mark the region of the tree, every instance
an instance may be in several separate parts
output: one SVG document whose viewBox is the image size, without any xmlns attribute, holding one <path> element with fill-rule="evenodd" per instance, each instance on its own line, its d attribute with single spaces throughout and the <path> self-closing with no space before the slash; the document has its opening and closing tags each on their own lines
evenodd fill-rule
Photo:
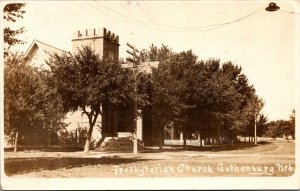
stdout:
<svg viewBox="0 0 300 191">
<path fill-rule="evenodd" d="M 281 133 L 279 128 L 278 127 L 278 121 L 274 122 L 276 121 L 272 121 L 268 123 L 267 122 L 268 129 L 266 133 L 266 134 L 268 137 L 272 137 L 274 139 L 277 137 L 281 136 Z"/>
<path fill-rule="evenodd" d="M 278 120 L 267 123 L 267 128 L 266 135 L 275 139 L 275 138 L 280 137 L 285 137 L 288 139 L 289 135 L 290 136 L 294 139 L 295 139 L 295 109 L 293 109 L 289 120 Z"/>
<path fill-rule="evenodd" d="M 232 130 L 233 123 L 231 122 L 235 121 L 236 113 L 239 109 L 241 102 L 242 97 L 240 93 L 236 90 L 236 78 L 241 74 L 241 68 L 238 67 L 229 62 L 222 65 L 220 64 L 220 60 L 216 59 L 211 59 L 206 61 L 205 65 L 205 69 L 204 80 L 202 79 L 205 83 L 203 96 L 204 100 L 201 107 L 206 109 L 209 114 L 210 118 L 210 123 L 213 129 L 209 129 L 212 131 L 211 136 L 215 137 L 217 142 L 220 144 L 222 143 L 225 136 L 231 138 L 230 134 Z"/>
<path fill-rule="evenodd" d="M 8 53 L 4 60 L 4 118 L 5 126 L 4 130 L 6 135 L 10 136 L 12 140 L 15 136 L 15 153 L 17 150 L 18 137 L 28 135 L 28 131 L 32 135 L 36 129 L 42 129 L 46 125 L 51 123 L 54 124 L 53 128 L 57 127 L 58 130 L 62 125 L 61 120 L 64 115 L 60 109 L 59 101 L 52 95 L 43 78 L 43 74 L 23 61 L 22 59 L 23 55 L 16 53 Z"/>
<path fill-rule="evenodd" d="M 133 82 L 134 79 L 132 73 L 129 69 L 125 69 L 121 67 L 120 63 L 113 61 L 101 59 L 99 55 L 94 52 L 90 47 L 85 46 L 76 53 L 74 54 L 66 53 L 62 55 L 53 54 L 47 63 L 50 67 L 50 75 L 52 86 L 57 92 L 62 99 L 62 104 L 66 112 L 67 111 L 76 111 L 79 109 L 88 117 L 89 123 L 89 127 L 84 152 L 89 152 L 89 148 L 92 132 L 98 116 L 102 114 L 102 107 L 104 103 L 110 104 L 116 106 L 132 102 L 134 89 Z"/>
<path fill-rule="evenodd" d="M 4 50 L 4 54 L 6 57 L 11 46 L 13 46 L 17 44 L 25 44 L 23 43 L 25 42 L 20 39 L 16 38 L 16 36 L 23 33 L 24 31 L 24 27 L 19 28 L 17 29 L 13 29 L 9 26 L 8 26 L 4 28 L 4 41 L 7 46 Z M 7 4 L 4 8 L 4 14 L 3 16 L 6 21 L 11 22 L 16 22 L 18 18 L 23 18 L 23 14 L 26 12 L 23 10 L 22 10 L 25 5 L 24 3 L 10 3 L 12 4 Z"/>
<path fill-rule="evenodd" d="M 193 89 L 195 85 L 192 75 L 194 74 L 196 63 L 197 65 L 197 56 L 190 50 L 188 51 L 183 51 L 179 53 L 174 53 L 170 59 L 168 60 L 169 74 L 171 76 L 171 80 L 169 83 L 173 84 L 170 90 L 172 95 L 176 96 L 177 101 L 174 105 L 174 123 L 182 130 L 183 136 L 183 146 L 186 147 L 186 142 L 188 135 L 191 130 L 190 129 L 191 125 L 189 123 L 189 117 L 195 106 L 195 103 L 192 102 L 192 96 L 194 92 Z"/>
<path fill-rule="evenodd" d="M 158 48 L 152 44 L 149 50 L 144 50 L 140 51 L 139 57 L 141 62 L 150 61 L 159 61 L 159 65 L 158 68 L 154 68 L 151 74 L 147 74 L 142 72 L 138 74 L 138 89 L 138 105 L 146 110 L 150 108 L 153 112 L 153 119 L 156 123 L 155 130 L 157 134 L 159 142 L 159 148 L 161 149 L 163 145 L 164 139 L 164 129 L 174 118 L 175 107 L 178 106 L 177 101 L 177 97 L 172 93 L 175 87 L 173 81 L 171 74 L 170 76 L 169 64 L 168 60 L 173 56 L 171 49 L 164 45 L 160 48 Z"/>
<path fill-rule="evenodd" d="M 290 125 L 290 129 L 289 134 L 293 137 L 291 138 L 295 139 L 295 108 L 294 110 L 293 108 L 292 113 L 290 116 L 290 121 L 289 119 Z"/>
<path fill-rule="evenodd" d="M 158 123 L 157 132 L 158 130 L 159 140 L 159 146 L 161 150 L 163 144 L 164 138 L 164 129 L 169 123 L 173 121 L 179 111 L 180 104 L 177 96 L 173 93 L 175 89 L 175 83 L 173 83 L 172 75 L 171 77 L 169 74 L 167 68 L 168 67 L 163 64 L 161 64 L 157 70 L 154 70 L 152 80 L 153 78 L 153 90 L 152 109 L 154 110 L 155 114 L 155 119 Z"/>
<path fill-rule="evenodd" d="M 173 54 L 172 49 L 167 46 L 163 44 L 162 44 L 161 48 L 159 48 L 156 46 L 155 46 L 152 44 L 149 49 L 150 50 L 143 49 L 140 53 L 139 57 L 141 62 L 152 61 L 157 61 L 162 62 L 166 60 L 172 56 Z"/>
<path fill-rule="evenodd" d="M 267 134 L 268 136 L 274 138 L 272 139 L 276 139 L 278 137 L 283 137 L 285 134 L 285 130 L 288 129 L 289 125 L 289 122 L 285 120 L 275 120 L 277 121 L 272 121 L 267 124 L 268 125 L 268 129 Z"/>
<path fill-rule="evenodd" d="M 152 88 L 148 96 L 143 96 L 146 98 L 151 97 L 152 108 L 155 112 L 157 120 L 160 122 L 160 126 L 157 130 L 161 133 L 160 137 L 163 137 L 163 128 L 169 124 L 172 124 L 182 131 L 184 136 L 184 147 L 186 144 L 186 139 L 188 135 L 193 133 L 200 134 L 201 138 L 209 138 L 220 144 L 223 142 L 233 142 L 236 136 L 241 134 L 245 136 L 253 136 L 254 132 L 254 116 L 259 113 L 264 104 L 255 93 L 254 86 L 249 85 L 247 77 L 242 72 L 242 68 L 233 64 L 229 61 L 221 64 L 219 59 L 209 59 L 206 61 L 198 60 L 191 50 L 178 53 L 172 52 L 171 49 L 164 45 L 160 49 L 151 44 L 149 51 L 145 50 L 141 51 L 140 58 L 143 61 L 153 61 L 158 60 L 160 63 L 157 69 L 154 69 L 151 78 Z M 161 138 L 161 145 L 163 141 Z"/>
<path fill-rule="evenodd" d="M 264 136 L 266 134 L 267 128 L 267 124 L 268 120 L 266 116 L 264 114 L 260 114 L 262 115 L 259 115 L 259 117 L 257 121 L 257 135 L 260 136 Z"/>
<path fill-rule="evenodd" d="M 244 74 L 242 74 L 242 68 L 233 64 L 230 62 L 226 62 L 221 65 L 220 60 L 216 59 L 210 59 L 206 61 L 200 61 L 186 71 L 186 75 L 189 89 L 186 93 L 190 98 L 189 103 L 191 107 L 188 117 L 190 117 L 188 127 L 192 127 L 189 131 L 200 134 L 201 138 L 209 138 L 221 145 L 224 142 L 233 142 L 237 135 L 241 133 L 241 129 L 244 128 L 248 130 L 251 120 L 254 120 L 254 111 L 250 104 L 250 100 L 255 96 L 253 87 L 249 86 L 246 78 Z"/>
<path fill-rule="evenodd" d="M 159 61 L 160 63 L 157 69 L 154 69 L 151 78 L 152 86 L 151 91 L 148 91 L 151 98 L 150 103 L 151 107 L 154 111 L 155 115 L 155 119 L 158 123 L 157 129 L 159 138 L 159 145 L 161 149 L 164 141 L 164 131 L 165 127 L 172 123 L 178 126 L 183 130 L 184 134 L 184 140 L 186 140 L 186 136 L 187 132 L 186 128 L 187 126 L 185 123 L 187 119 L 187 110 L 189 107 L 188 99 L 184 99 L 187 95 L 188 84 L 185 79 L 186 73 L 185 75 L 186 70 L 196 62 L 197 58 L 191 51 L 177 53 L 173 53 L 171 49 L 164 45 L 160 49 L 151 44 L 149 52 L 145 50 L 141 51 L 140 57 L 142 61 Z"/>
</svg>

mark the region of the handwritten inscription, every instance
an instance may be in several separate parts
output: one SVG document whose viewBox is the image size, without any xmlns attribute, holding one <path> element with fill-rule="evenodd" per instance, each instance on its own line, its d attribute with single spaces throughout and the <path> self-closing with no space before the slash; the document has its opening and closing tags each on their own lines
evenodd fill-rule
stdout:
<svg viewBox="0 0 300 191">
<path fill-rule="evenodd" d="M 171 175 L 187 173 L 192 174 L 204 174 L 213 175 L 214 173 L 223 174 L 230 174 L 235 175 L 239 174 L 258 175 L 265 175 L 272 176 L 277 172 L 281 173 L 288 172 L 294 172 L 295 168 L 290 164 L 286 164 L 262 165 L 245 165 L 230 163 L 231 164 L 219 162 L 215 167 L 209 164 L 203 165 L 192 165 L 184 163 L 179 164 L 174 166 L 160 165 L 156 166 L 147 165 L 139 166 L 126 166 L 114 165 L 112 168 L 113 174 L 116 176 L 124 176 L 128 175 L 145 176 L 161 174 L 168 175 L 173 176 Z"/>
</svg>

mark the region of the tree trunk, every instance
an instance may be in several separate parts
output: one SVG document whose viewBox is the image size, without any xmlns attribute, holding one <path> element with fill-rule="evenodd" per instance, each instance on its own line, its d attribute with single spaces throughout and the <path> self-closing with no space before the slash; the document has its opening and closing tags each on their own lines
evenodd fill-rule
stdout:
<svg viewBox="0 0 300 191">
<path fill-rule="evenodd" d="M 77 148 L 78 138 L 78 134 L 77 133 L 78 129 L 76 129 L 75 132 L 75 137 L 76 141 L 75 145 Z"/>
<path fill-rule="evenodd" d="M 18 152 L 17 151 L 17 147 L 18 137 L 18 130 L 16 133 L 14 145 L 14 153 Z"/>
<path fill-rule="evenodd" d="M 87 137 L 84 149 L 84 153 L 89 153 L 89 151 L 90 139 L 91 138 Z"/>
<path fill-rule="evenodd" d="M 93 125 L 91 125 L 87 134 L 87 137 L 84 149 L 84 153 L 89 153 L 89 149 L 92 133 L 93 129 Z"/>
<path fill-rule="evenodd" d="M 48 131 L 48 146 L 51 146 L 51 141 L 50 132 L 50 128 Z"/>
<path fill-rule="evenodd" d="M 220 144 L 218 145 L 222 144 L 221 135 L 221 130 L 219 125 L 218 127 L 218 131 L 217 144 Z"/>
<path fill-rule="evenodd" d="M 99 113 L 95 112 L 97 113 L 93 115 L 91 114 L 87 114 L 89 113 L 84 110 L 86 109 L 83 109 L 84 113 L 86 113 L 87 117 L 88 115 L 89 122 L 89 126 L 90 126 L 88 131 L 87 133 L 87 137 L 84 149 L 84 153 L 89 153 L 90 142 L 91 140 L 93 129 L 93 128 L 95 124 Z M 93 113 L 93 111 L 90 112 Z"/>
<path fill-rule="evenodd" d="M 203 140 L 200 136 L 200 147 L 204 146 L 202 144 L 202 140 Z"/>
<path fill-rule="evenodd" d="M 92 135 L 94 125 L 95 125 L 97 118 L 99 114 L 99 112 L 94 110 L 93 110 L 89 112 L 87 112 L 85 107 L 81 107 L 81 108 L 83 111 L 87 116 L 89 120 L 89 129 L 87 133 L 87 137 L 84 149 L 84 153 L 89 153 L 89 148 Z"/>
<path fill-rule="evenodd" d="M 186 143 L 187 137 L 187 133 L 185 125 L 184 125 L 182 129 L 183 129 L 183 148 L 186 148 L 187 144 Z"/>
<path fill-rule="evenodd" d="M 163 149 L 164 141 L 163 134 L 164 136 L 164 126 L 163 125 L 159 126 L 161 127 L 159 131 L 159 150 L 162 150 Z"/>
</svg>

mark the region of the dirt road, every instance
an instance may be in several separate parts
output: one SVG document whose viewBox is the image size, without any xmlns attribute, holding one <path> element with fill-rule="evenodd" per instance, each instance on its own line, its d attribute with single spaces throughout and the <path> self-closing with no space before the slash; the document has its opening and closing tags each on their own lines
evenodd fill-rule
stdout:
<svg viewBox="0 0 300 191">
<path fill-rule="evenodd" d="M 295 169 L 295 144 L 291 142 L 272 142 L 265 144 L 236 150 L 232 149 L 219 151 L 206 151 L 184 150 L 176 148 L 167 148 L 163 151 L 153 150 L 151 152 L 141 153 L 136 155 L 128 153 L 111 153 L 91 152 L 87 155 L 80 152 L 69 153 L 57 152 L 35 152 L 5 153 L 5 171 L 8 176 L 17 177 L 52 177 L 56 178 L 67 177 L 179 177 L 223 176 L 289 176 L 293 174 Z"/>
</svg>

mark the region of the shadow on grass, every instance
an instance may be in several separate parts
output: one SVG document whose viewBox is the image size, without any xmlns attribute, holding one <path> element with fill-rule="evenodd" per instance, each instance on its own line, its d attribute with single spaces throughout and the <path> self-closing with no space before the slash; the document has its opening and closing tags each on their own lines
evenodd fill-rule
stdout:
<svg viewBox="0 0 300 191">
<path fill-rule="evenodd" d="M 136 159 L 114 158 L 110 157 L 94 158 L 77 158 L 65 157 L 61 158 L 53 157 L 40 157 L 36 158 L 12 158 L 4 160 L 4 169 L 7 176 L 18 174 L 26 173 L 43 170 L 53 170 L 63 168 L 69 169 L 70 168 L 87 166 L 98 165 L 114 165 L 123 164 L 148 160 L 146 159 Z"/>
<path fill-rule="evenodd" d="M 150 148 L 146 148 L 144 152 L 145 153 L 153 153 L 168 152 L 172 152 L 191 151 L 206 151 L 215 152 L 226 151 L 241 150 L 245 150 L 250 149 L 254 147 L 256 147 L 260 145 L 265 145 L 271 143 L 269 142 L 263 141 L 265 142 L 258 142 L 258 144 L 256 145 L 252 143 L 252 144 L 247 143 L 229 144 L 217 145 L 211 146 L 213 145 L 201 146 L 193 146 L 187 145 L 186 148 L 183 148 L 183 146 L 168 146 L 167 148 L 163 148 L 162 150 Z"/>
<path fill-rule="evenodd" d="M 82 147 L 76 147 L 58 146 L 18 146 L 17 150 L 20 151 L 30 151 L 32 150 L 46 152 L 69 152 L 82 151 L 85 149 Z M 11 147 L 4 148 L 4 151 L 7 152 L 13 152 L 14 150 L 14 148 L 12 147 Z"/>
</svg>

